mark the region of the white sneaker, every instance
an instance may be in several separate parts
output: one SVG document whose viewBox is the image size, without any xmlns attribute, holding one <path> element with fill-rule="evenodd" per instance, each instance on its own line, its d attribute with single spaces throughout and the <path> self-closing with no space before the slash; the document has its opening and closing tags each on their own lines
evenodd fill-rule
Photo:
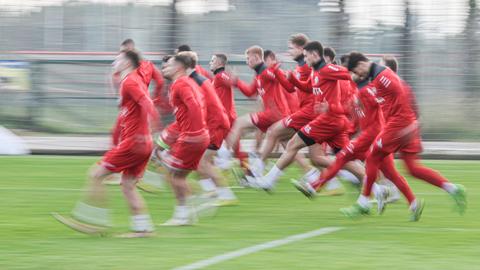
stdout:
<svg viewBox="0 0 480 270">
<path fill-rule="evenodd" d="M 162 226 L 189 226 L 194 225 L 194 222 L 189 218 L 178 218 L 174 217 L 159 225 Z"/>
<path fill-rule="evenodd" d="M 386 200 L 386 203 L 393 203 L 399 200 L 400 200 L 401 196 L 399 191 L 397 187 L 394 186 L 390 188 L 390 190 L 389 195 Z"/>
<path fill-rule="evenodd" d="M 259 177 L 263 176 L 265 165 L 264 163 L 257 154 L 253 153 L 249 153 L 248 164 L 249 164 L 249 168 L 252 173 L 255 177 Z"/>
<path fill-rule="evenodd" d="M 217 208 L 216 204 L 217 198 L 216 193 L 215 196 L 201 196 L 203 195 L 194 196 L 189 202 L 190 207 L 191 207 L 189 215 L 191 220 L 196 220 L 198 216 L 199 217 L 210 217 L 215 215 L 217 210 Z"/>
<path fill-rule="evenodd" d="M 223 170 L 227 170 L 231 168 L 232 166 L 232 162 L 233 161 L 229 160 L 219 157 L 214 157 L 214 165 L 219 168 Z"/>
<path fill-rule="evenodd" d="M 258 186 L 256 187 L 264 190 L 269 193 L 270 193 L 273 191 L 274 187 L 275 186 L 273 182 L 267 180 L 263 177 L 255 177 L 255 185 Z"/>
<path fill-rule="evenodd" d="M 385 186 L 379 185 L 379 193 L 378 191 L 375 195 L 375 198 L 377 202 L 377 212 L 379 215 L 383 214 L 384 211 L 387 203 L 386 204 L 386 199 L 388 198 L 390 191 L 389 193 L 389 188 Z"/>
</svg>

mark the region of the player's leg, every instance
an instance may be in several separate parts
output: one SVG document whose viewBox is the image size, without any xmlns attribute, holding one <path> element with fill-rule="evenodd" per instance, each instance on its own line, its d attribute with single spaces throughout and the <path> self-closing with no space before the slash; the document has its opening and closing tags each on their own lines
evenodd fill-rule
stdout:
<svg viewBox="0 0 480 270">
<path fill-rule="evenodd" d="M 127 173 L 122 173 L 122 183 L 121 188 L 128 205 L 130 209 L 131 215 L 131 226 L 132 234 L 126 234 L 120 236 L 122 237 L 144 237 L 151 236 L 154 230 L 154 227 L 150 216 L 148 212 L 146 204 L 143 198 L 138 191 L 136 187 L 137 182 L 140 177 Z"/>
<path fill-rule="evenodd" d="M 279 141 L 283 141 L 288 139 L 292 137 L 296 132 L 292 129 L 285 127 L 283 120 L 277 122 L 268 129 L 263 143 L 260 149 L 260 157 L 262 161 L 265 161 L 271 153 L 275 147 L 275 146 Z"/>
<path fill-rule="evenodd" d="M 402 159 L 410 175 L 414 176 L 416 178 L 426 181 L 426 182 L 443 189 L 451 195 L 455 201 L 459 212 L 462 213 L 466 210 L 466 193 L 464 188 L 462 185 L 454 184 L 450 182 L 438 172 L 421 164 L 419 161 L 418 155 L 414 153 L 402 153 Z"/>
<path fill-rule="evenodd" d="M 331 157 L 327 156 L 324 146 L 320 144 L 316 144 L 309 147 L 310 157 L 312 163 L 316 168 L 312 169 L 309 173 L 305 174 L 303 178 L 304 179 L 309 182 L 312 182 L 318 179 L 320 175 L 320 170 L 328 167 L 332 165 L 334 161 Z M 361 184 L 361 179 L 363 179 L 362 172 L 362 167 L 357 164 L 352 164 L 348 163 L 342 168 L 346 171 L 355 177 L 350 177 L 346 178 L 346 180 L 357 186 Z M 340 182 L 336 177 L 334 177 L 326 183 L 329 184 L 325 186 L 326 195 L 340 195 L 344 193 L 344 191 Z"/>
<path fill-rule="evenodd" d="M 380 169 L 384 175 L 386 177 L 398 188 L 407 200 L 409 205 L 409 209 L 412 211 L 411 220 L 414 221 L 418 221 L 422 213 L 424 204 L 422 200 L 417 200 L 410 187 L 404 177 L 399 174 L 394 165 L 393 155 L 388 155 L 390 156 L 385 157 L 380 166 Z"/>
<path fill-rule="evenodd" d="M 109 213 L 110 211 L 107 207 L 106 188 L 104 184 L 102 183 L 104 179 L 114 173 L 101 164 L 91 168 L 87 183 L 87 190 L 84 199 L 78 202 L 72 212 L 72 216 L 79 221 L 98 226 L 105 227 L 110 226 L 110 220 Z"/>
<path fill-rule="evenodd" d="M 64 216 L 57 213 L 52 213 L 53 217 L 60 222 L 70 228 L 85 234 L 95 234 L 95 235 L 104 233 L 110 225 L 109 209 L 107 208 L 106 195 L 106 191 L 103 180 L 114 172 L 101 165 L 95 165 L 90 171 L 88 176 L 86 193 L 84 199 L 78 201 L 72 212 L 72 217 Z"/>
<path fill-rule="evenodd" d="M 345 215 L 349 217 L 356 217 L 361 215 L 370 213 L 370 209 L 371 207 L 370 202 L 370 198 L 372 191 L 373 186 L 378 176 L 378 171 L 382 163 L 383 159 L 389 155 L 390 153 L 383 152 L 381 149 L 374 147 L 371 152 L 368 156 L 366 160 L 366 178 L 363 185 L 362 192 L 357 201 L 357 203 L 350 207 L 341 209 L 341 212 Z"/>
<path fill-rule="evenodd" d="M 187 182 L 187 177 L 191 170 L 185 170 L 175 169 L 171 168 L 167 178 L 169 181 L 176 199 L 176 204 L 172 218 L 161 225 L 164 226 L 175 226 L 192 225 L 195 221 L 195 214 L 193 210 L 189 205 L 189 200 L 191 192 L 189 186 Z"/>
<path fill-rule="evenodd" d="M 272 189 L 280 176 L 283 175 L 283 170 L 294 161 L 295 157 L 299 150 L 307 146 L 306 139 L 311 144 L 316 142 L 311 139 L 299 132 L 292 137 L 288 142 L 285 150 L 275 164 L 266 175 L 261 178 L 258 183 L 261 188 L 268 189 Z M 302 134 L 303 138 L 298 135 Z"/>
<path fill-rule="evenodd" d="M 227 144 L 227 146 L 230 150 L 233 149 L 234 145 L 239 141 L 242 134 L 244 130 L 248 128 L 252 128 L 256 127 L 252 119 L 252 115 L 248 114 L 237 118 L 234 124 L 225 140 Z"/>
<path fill-rule="evenodd" d="M 344 149 L 338 153 L 334 162 L 328 167 L 324 170 L 322 172 L 319 178 L 312 183 L 311 184 L 312 187 L 316 190 L 318 190 L 329 181 L 336 176 L 339 171 L 349 162 L 354 160 L 355 158 L 356 157 L 352 153 L 345 149 Z"/>
<path fill-rule="evenodd" d="M 177 204 L 174 211 L 173 217 L 162 225 L 167 226 L 173 226 L 192 225 L 196 220 L 196 214 L 190 205 L 192 201 L 191 191 L 187 181 L 187 177 L 190 172 L 197 169 L 200 161 L 210 142 L 209 138 L 205 137 L 204 139 L 194 143 L 183 141 L 177 141 L 171 146 L 170 150 L 162 152 L 162 162 L 167 169 L 169 170 L 168 179 L 175 195 Z"/>
<path fill-rule="evenodd" d="M 204 183 L 210 179 L 213 183 L 213 190 L 211 190 L 212 185 L 208 184 L 202 184 L 205 186 L 210 186 L 210 191 L 213 191 L 216 195 L 218 199 L 217 204 L 220 206 L 233 205 L 238 203 L 237 198 L 231 190 L 223 177 L 220 173 L 214 166 L 213 162 L 213 158 L 216 154 L 216 151 L 211 149 L 207 149 L 204 154 L 199 164 L 198 171 L 200 175 L 204 176 L 204 178 L 198 182 L 202 185 L 201 181 L 205 181 Z M 203 188 L 204 190 L 207 188 Z"/>
</svg>

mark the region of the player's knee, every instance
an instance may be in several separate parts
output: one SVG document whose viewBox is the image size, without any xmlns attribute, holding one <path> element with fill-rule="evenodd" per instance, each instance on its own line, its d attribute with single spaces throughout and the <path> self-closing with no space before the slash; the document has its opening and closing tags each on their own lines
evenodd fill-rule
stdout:
<svg viewBox="0 0 480 270">
<path fill-rule="evenodd" d="M 297 135 L 296 134 L 293 138 L 288 141 L 286 148 L 287 151 L 297 151 L 304 147 L 305 145 L 305 144 L 301 138 Z"/>
</svg>

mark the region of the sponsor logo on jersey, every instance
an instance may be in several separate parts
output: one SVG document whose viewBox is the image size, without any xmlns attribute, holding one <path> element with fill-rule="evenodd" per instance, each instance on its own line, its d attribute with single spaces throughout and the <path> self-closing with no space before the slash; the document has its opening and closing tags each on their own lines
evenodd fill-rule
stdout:
<svg viewBox="0 0 480 270">
<path fill-rule="evenodd" d="M 311 128 L 311 126 L 307 124 L 304 128 L 304 131 L 308 134 L 310 134 Z"/>
</svg>

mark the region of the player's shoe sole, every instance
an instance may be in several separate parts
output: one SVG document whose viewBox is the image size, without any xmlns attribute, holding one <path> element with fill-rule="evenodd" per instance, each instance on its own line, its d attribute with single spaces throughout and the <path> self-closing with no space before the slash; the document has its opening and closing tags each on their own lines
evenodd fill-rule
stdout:
<svg viewBox="0 0 480 270">
<path fill-rule="evenodd" d="M 237 199 L 220 199 L 215 202 L 214 201 L 214 206 L 219 207 L 224 207 L 235 206 L 239 205 L 239 200 Z"/>
<path fill-rule="evenodd" d="M 101 236 L 105 236 L 107 233 L 107 228 L 93 225 L 81 222 L 73 218 L 61 215 L 61 214 L 55 212 L 51 212 L 52 216 L 58 221 L 68 227 L 78 232 L 90 235 Z"/>
<path fill-rule="evenodd" d="M 330 190 L 326 190 L 322 189 L 318 195 L 321 196 L 341 196 L 345 194 L 345 189 L 343 187 L 339 187 L 339 188 L 332 189 Z"/>
<path fill-rule="evenodd" d="M 133 238 L 144 238 L 155 237 L 156 235 L 156 233 L 154 232 L 128 232 L 130 233 L 126 233 L 115 235 L 116 238 L 124 238 L 128 239 Z"/>
<path fill-rule="evenodd" d="M 419 221 L 420 219 L 424 209 L 425 203 L 424 199 L 420 199 L 422 200 L 419 200 L 416 208 L 412 213 L 410 219 L 410 221 L 415 222 Z"/>
<path fill-rule="evenodd" d="M 293 186 L 299 191 L 305 195 L 303 196 L 305 196 L 310 199 L 314 199 L 316 195 L 316 192 L 315 192 L 310 191 L 306 185 L 308 184 L 301 181 L 299 181 L 295 179 L 292 179 L 290 180 Z"/>
<path fill-rule="evenodd" d="M 188 219 L 179 219 L 173 218 L 169 220 L 168 220 L 165 222 L 159 225 L 159 226 L 166 227 L 175 227 L 188 226 L 192 226 L 196 223 Z"/>
</svg>

